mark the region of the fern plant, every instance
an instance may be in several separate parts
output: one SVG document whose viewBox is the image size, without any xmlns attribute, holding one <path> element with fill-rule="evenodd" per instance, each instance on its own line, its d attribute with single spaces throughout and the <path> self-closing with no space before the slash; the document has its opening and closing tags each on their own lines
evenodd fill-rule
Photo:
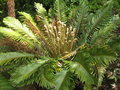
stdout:
<svg viewBox="0 0 120 90">
<path fill-rule="evenodd" d="M 15 48 L 14 52 L 0 53 L 0 66 L 4 67 L 6 72 L 10 75 L 10 80 L 14 86 L 18 87 L 35 83 L 40 86 L 50 89 L 57 90 L 71 90 L 73 89 L 77 79 L 84 83 L 84 90 L 92 90 L 92 85 L 99 87 L 102 81 L 102 77 L 104 76 L 105 68 L 111 63 L 116 60 L 117 56 L 116 49 L 113 47 L 120 44 L 118 43 L 111 44 L 111 42 L 116 42 L 116 40 L 112 39 L 114 35 L 113 35 L 112 31 L 116 28 L 119 18 L 117 15 L 109 16 L 112 5 L 112 2 L 109 2 L 105 7 L 105 8 L 100 10 L 96 13 L 90 13 L 88 7 L 89 5 L 87 0 L 80 0 L 79 2 L 80 6 L 75 8 L 76 9 L 71 9 L 71 11 L 66 14 L 66 10 L 64 10 L 66 6 L 63 0 L 56 0 L 54 9 L 50 9 L 51 13 L 47 13 L 45 9 L 43 8 L 42 4 L 35 3 L 36 11 L 37 9 L 37 14 L 34 20 L 30 14 L 23 12 L 18 12 L 22 15 L 23 21 L 22 23 L 17 19 L 10 17 L 6 17 L 3 21 L 6 27 L 0 27 L 0 32 L 11 41 L 15 43 L 11 46 Z M 74 15 L 72 10 L 76 10 Z M 64 7 L 60 6 L 62 3 Z M 54 18 L 52 20 L 50 16 Z M 69 18 L 65 17 L 69 15 Z M 73 22 L 67 22 L 71 20 Z M 102 13 L 99 12 L 102 11 Z"/>
</svg>

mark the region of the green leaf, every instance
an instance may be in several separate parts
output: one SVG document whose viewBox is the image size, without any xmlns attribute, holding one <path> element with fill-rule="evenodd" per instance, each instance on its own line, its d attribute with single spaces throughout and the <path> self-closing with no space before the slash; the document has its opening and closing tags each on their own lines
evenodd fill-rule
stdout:
<svg viewBox="0 0 120 90">
<path fill-rule="evenodd" d="M 41 80 L 45 80 L 45 77 L 43 77 L 44 73 L 43 75 L 44 71 L 39 70 L 44 67 L 42 66 L 50 61 L 48 60 L 38 60 L 34 62 L 27 65 L 22 66 L 18 67 L 14 73 L 13 72 L 11 81 L 17 85 L 18 85 L 22 83 L 27 80 L 27 82 L 28 84 L 30 80 L 32 80 L 32 76 L 34 76 L 37 71 L 39 71 L 38 74 L 39 75 L 40 74 L 39 78 L 43 78 L 44 79 L 39 79 Z M 49 81 L 48 82 L 46 78 L 46 83 L 45 86 L 51 86 L 51 84 Z M 37 79 L 34 78 L 32 82 L 31 82 L 29 83 L 33 83 L 33 82 L 38 81 L 39 83 L 39 81 L 38 77 Z M 45 81 L 41 81 L 41 83 L 44 83 Z M 41 76 L 41 74 L 43 74 L 42 77 Z M 49 85 L 46 85 L 47 84 Z"/>
<path fill-rule="evenodd" d="M 4 76 L 0 74 L 0 90 L 14 90 L 16 89 L 12 87 L 10 83 Z"/>
<path fill-rule="evenodd" d="M 22 53 L 14 52 L 8 52 L 6 53 L 1 53 L 0 56 L 0 65 L 6 64 L 12 61 L 17 60 L 21 60 L 21 58 L 33 58 L 34 56 L 34 55 L 26 53 Z"/>
<path fill-rule="evenodd" d="M 83 82 L 85 82 L 85 84 L 89 84 L 90 85 L 95 84 L 95 80 L 91 74 L 81 63 L 75 62 L 71 62 L 70 65 L 70 70 L 73 74 L 74 72 L 77 77 L 78 78 Z"/>
<path fill-rule="evenodd" d="M 7 26 L 16 30 L 22 30 L 23 28 L 23 27 L 20 21 L 12 17 L 7 17 L 5 18 L 4 18 L 3 22 L 5 22 L 3 23 L 7 25 Z"/>
<path fill-rule="evenodd" d="M 38 14 L 39 15 L 43 17 L 45 17 L 47 13 L 45 8 L 44 8 L 42 4 L 36 3 L 35 2 L 35 7 Z"/>
<path fill-rule="evenodd" d="M 54 4 L 54 11 L 55 15 L 57 18 L 59 20 L 63 22 L 66 22 L 66 17 L 67 19 L 66 15 L 67 7 L 64 1 L 62 0 L 56 0 Z"/>
<path fill-rule="evenodd" d="M 9 27 L 17 31 L 16 32 L 22 33 L 27 35 L 34 40 L 37 41 L 36 36 L 32 32 L 31 30 L 29 30 L 29 28 L 27 28 L 27 26 L 25 24 L 23 24 L 19 20 L 12 17 L 6 17 L 6 18 L 4 18 L 3 22 Z M 23 13 L 26 14 L 26 13 Z M 30 16 L 29 17 L 30 17 Z M 30 19 L 31 19 L 31 18 Z"/>
<path fill-rule="evenodd" d="M 22 43 L 26 43 L 29 44 L 29 47 L 33 47 L 34 46 L 32 41 L 31 43 L 31 40 L 28 40 L 26 37 L 15 31 L 14 31 L 11 29 L 3 27 L 0 27 L 0 34 L 1 32 L 4 36 L 9 37 L 14 40 L 18 41 Z"/>
<path fill-rule="evenodd" d="M 70 74 L 67 70 L 63 70 L 60 72 L 56 73 L 55 79 L 55 83 L 56 87 L 52 90 L 70 90 L 70 86 L 71 88 L 70 83 L 71 85 L 70 78 L 71 80 Z"/>
</svg>

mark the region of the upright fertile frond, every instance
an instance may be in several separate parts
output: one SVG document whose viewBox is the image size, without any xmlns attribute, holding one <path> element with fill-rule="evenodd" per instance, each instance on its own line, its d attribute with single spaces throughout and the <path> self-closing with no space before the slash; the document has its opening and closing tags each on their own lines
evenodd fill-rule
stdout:
<svg viewBox="0 0 120 90">
<path fill-rule="evenodd" d="M 46 45 L 46 47 L 50 50 L 50 54 L 51 53 L 53 57 L 61 57 L 73 51 L 74 48 L 73 48 L 76 41 L 75 35 L 76 31 L 76 29 L 71 27 L 67 27 L 66 24 L 62 23 L 64 22 L 58 21 L 57 24 L 57 26 L 52 26 L 52 24 L 48 25 L 50 26 L 48 28 L 45 24 L 45 29 L 47 30 L 43 33 L 45 33 L 44 37 L 46 38 L 45 41 L 43 41 Z"/>
<path fill-rule="evenodd" d="M 4 76 L 0 74 L 0 90 L 14 90 L 16 89 L 12 87 L 10 83 Z"/>
<path fill-rule="evenodd" d="M 66 22 L 66 17 L 67 19 L 66 15 L 67 7 L 64 1 L 62 0 L 56 0 L 54 4 L 54 13 L 57 18 L 57 20 L 64 22 Z"/>
<path fill-rule="evenodd" d="M 72 89 L 70 81 L 71 79 L 69 71 L 65 70 L 61 70 L 63 71 L 56 73 L 55 79 L 55 83 L 56 87 L 52 90 L 71 90 Z"/>
<path fill-rule="evenodd" d="M 0 65 L 6 64 L 12 61 L 16 61 L 21 59 L 22 58 L 26 58 L 24 59 L 29 58 L 34 58 L 34 55 L 32 54 L 23 53 L 15 52 L 9 52 L 7 53 L 1 53 L 0 56 Z"/>
</svg>

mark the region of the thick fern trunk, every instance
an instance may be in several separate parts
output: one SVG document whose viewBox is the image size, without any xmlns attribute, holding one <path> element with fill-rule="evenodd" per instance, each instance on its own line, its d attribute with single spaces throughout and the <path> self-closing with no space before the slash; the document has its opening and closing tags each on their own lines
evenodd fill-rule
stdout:
<svg viewBox="0 0 120 90">
<path fill-rule="evenodd" d="M 15 17 L 15 4 L 14 0 L 7 0 L 8 13 L 9 16 L 14 17 Z"/>
</svg>

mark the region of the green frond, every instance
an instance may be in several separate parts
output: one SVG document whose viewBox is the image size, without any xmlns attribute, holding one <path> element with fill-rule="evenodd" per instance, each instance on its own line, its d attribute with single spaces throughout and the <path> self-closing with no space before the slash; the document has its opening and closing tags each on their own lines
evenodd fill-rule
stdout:
<svg viewBox="0 0 120 90">
<path fill-rule="evenodd" d="M 106 46 L 102 47 L 94 47 L 88 50 L 89 54 L 90 52 L 90 58 L 89 56 L 88 62 L 90 62 L 94 64 L 96 63 L 98 66 L 106 66 L 110 64 L 111 63 L 116 60 L 117 55 L 116 52 L 115 52 L 110 48 Z"/>
<path fill-rule="evenodd" d="M 90 85 L 95 84 L 95 80 L 91 74 L 81 63 L 77 62 L 71 62 L 70 65 L 70 70 L 73 74 L 74 72 L 77 77 L 78 79 L 79 77 L 80 81 L 85 82 L 85 84 L 89 84 Z"/>
<path fill-rule="evenodd" d="M 31 60 L 34 56 L 35 55 L 24 53 L 13 52 L 10 52 L 6 53 L 1 53 L 0 56 L 0 65 L 6 64 L 12 61 L 20 60 L 24 58 L 27 59 L 27 58 L 31 58 Z"/>
<path fill-rule="evenodd" d="M 118 52 L 120 51 L 120 37 L 116 37 L 112 39 L 107 42 L 108 45 L 114 50 Z"/>
<path fill-rule="evenodd" d="M 39 74 L 41 75 L 38 75 L 38 80 L 36 80 L 36 83 L 43 87 L 45 87 L 49 89 L 50 88 L 51 88 L 55 87 L 54 78 L 54 71 L 50 68 L 52 67 L 48 67 L 50 66 L 48 65 L 46 67 L 45 66 L 43 70 L 42 68 L 40 72 L 43 72 Z M 48 63 L 46 64 L 51 64 L 52 63 Z"/>
<path fill-rule="evenodd" d="M 56 0 L 54 4 L 54 13 L 57 18 L 57 20 L 64 22 L 66 22 L 67 17 L 66 16 L 67 7 L 64 1 L 62 0 Z"/>
<path fill-rule="evenodd" d="M 36 24 L 31 15 L 25 12 L 19 12 L 20 15 L 24 16 L 25 19 L 30 20 L 31 23 L 35 26 L 36 26 Z"/>
<path fill-rule="evenodd" d="M 12 28 L 21 32 L 23 26 L 22 25 L 20 21 L 12 17 L 7 17 L 3 19 L 4 24 L 11 28 Z"/>
<path fill-rule="evenodd" d="M 114 16 L 106 23 L 104 27 L 100 28 L 101 29 L 95 32 L 94 33 L 91 39 L 92 39 L 91 42 L 92 43 L 93 43 L 100 39 L 103 39 L 103 41 L 107 41 L 106 39 L 109 39 L 110 35 L 111 36 L 113 29 L 114 31 L 117 27 L 116 22 L 119 18 L 120 17 L 116 15 Z M 107 42 L 103 42 L 105 43 Z"/>
<path fill-rule="evenodd" d="M 0 75 L 0 90 L 15 90 L 15 88 L 13 88 L 9 81 L 1 74 Z"/>
<path fill-rule="evenodd" d="M 77 13 L 76 14 L 76 22 L 74 22 L 75 24 L 75 28 L 76 28 L 78 32 L 82 30 L 82 29 L 86 29 L 82 27 L 84 26 L 83 25 L 81 25 L 86 23 L 86 19 L 88 15 L 88 9 L 89 11 L 88 7 L 89 9 L 87 0 L 80 0 L 80 1 Z"/>
<path fill-rule="evenodd" d="M 56 87 L 52 90 L 71 90 L 71 88 L 72 90 L 70 81 L 71 79 L 69 71 L 65 70 L 63 70 L 61 71 L 56 73 L 55 78 L 55 83 Z"/>
<path fill-rule="evenodd" d="M 43 6 L 43 5 L 39 3 L 35 3 L 35 7 L 38 15 L 42 16 L 40 17 L 45 17 L 47 15 L 47 11 L 46 10 Z"/>
<path fill-rule="evenodd" d="M 27 35 L 32 39 L 36 41 L 37 40 L 35 35 L 30 31 L 32 30 L 29 30 L 29 27 L 28 29 L 26 25 L 21 23 L 19 20 L 12 17 L 7 17 L 5 18 L 4 18 L 3 22 L 9 27 L 15 30 L 15 31 L 19 31 L 17 32 L 25 34 Z M 30 17 L 30 19 L 31 19 L 31 18 Z"/>
<path fill-rule="evenodd" d="M 33 47 L 34 46 L 32 41 L 27 39 L 26 37 L 15 31 L 14 31 L 11 29 L 3 27 L 0 27 L 0 33 L 1 33 L 5 36 L 17 41 L 22 43 L 29 44 L 29 47 Z"/>
<path fill-rule="evenodd" d="M 47 17 L 47 12 L 45 8 L 44 8 L 42 4 L 36 3 L 35 2 L 35 6 L 37 13 L 37 14 L 39 18 L 40 20 L 41 18 L 41 20 L 45 25 L 49 25 L 49 22 L 47 21 L 49 21 Z"/>
<path fill-rule="evenodd" d="M 11 81 L 17 85 L 19 85 L 27 81 L 27 84 L 34 83 L 35 82 L 44 87 L 48 88 L 49 87 L 53 87 L 54 83 L 53 85 L 52 79 L 51 82 L 48 77 L 47 78 L 45 74 L 46 72 L 45 71 L 47 70 L 44 70 L 44 66 L 45 64 L 49 64 L 50 61 L 48 60 L 37 60 L 34 62 L 30 63 L 30 64 L 18 67 L 14 73 L 12 75 Z M 47 74 L 49 74 L 48 71 Z"/>
<path fill-rule="evenodd" d="M 84 64 L 89 64 L 87 65 L 92 64 L 93 66 L 97 64 L 99 66 L 106 66 L 113 62 L 115 60 L 116 60 L 117 55 L 115 51 L 114 53 L 114 49 L 113 51 L 110 47 L 106 46 L 101 46 L 103 47 L 98 46 L 94 46 L 90 48 L 88 48 L 80 49 L 74 59 L 76 61 L 80 62 L 80 63 L 84 62 Z"/>
<path fill-rule="evenodd" d="M 102 23 L 103 25 L 103 21 L 106 22 L 103 20 L 107 20 L 110 16 L 111 11 L 112 7 L 112 2 L 113 1 L 109 2 L 106 8 L 105 7 L 101 10 L 98 10 L 94 17 L 92 19 L 92 23 L 91 21 L 92 25 L 89 31 L 89 32 L 94 31 L 96 30 L 93 30 L 97 28 L 95 27 L 97 27 Z"/>
</svg>

